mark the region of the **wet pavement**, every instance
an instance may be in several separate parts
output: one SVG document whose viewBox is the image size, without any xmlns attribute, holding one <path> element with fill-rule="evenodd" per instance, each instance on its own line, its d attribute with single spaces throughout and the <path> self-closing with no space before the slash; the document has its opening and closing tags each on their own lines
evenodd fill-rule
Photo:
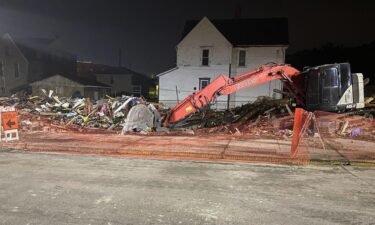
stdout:
<svg viewBox="0 0 375 225">
<path fill-rule="evenodd" d="M 99 156 L 41 153 L 1 150 L 0 155 L 0 224 L 110 224 L 294 224 L 372 224 L 375 220 L 375 171 L 374 167 L 332 166 L 287 166 L 260 164 L 256 165 L 243 163 L 226 163 L 128 158 L 119 158 Z"/>
</svg>

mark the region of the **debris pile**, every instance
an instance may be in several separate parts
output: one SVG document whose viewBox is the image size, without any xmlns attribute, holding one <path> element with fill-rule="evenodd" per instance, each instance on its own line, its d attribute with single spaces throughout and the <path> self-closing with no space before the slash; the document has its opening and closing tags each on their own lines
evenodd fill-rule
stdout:
<svg viewBox="0 0 375 225">
<path fill-rule="evenodd" d="M 287 138 L 292 136 L 294 116 L 286 101 L 288 100 L 276 100 L 266 97 L 259 97 L 254 103 L 250 103 L 230 110 L 222 111 L 208 110 L 197 113 L 187 120 L 182 127 L 194 130 L 195 134 L 201 135 L 208 134 L 250 135 L 259 136 L 266 136 Z M 363 138 L 367 140 L 375 140 L 375 122 L 370 114 L 362 116 L 357 116 L 326 112 L 315 112 L 318 121 L 319 131 L 326 137 L 334 137 L 338 136 L 352 138 Z M 317 130 L 313 127 L 308 127 L 308 133 L 313 136 Z M 374 99 L 370 99 L 368 105 Z"/>
<path fill-rule="evenodd" d="M 268 97 L 259 97 L 255 102 L 246 104 L 236 108 L 223 111 L 212 110 L 210 109 L 195 114 L 190 118 L 186 122 L 183 127 L 209 128 L 218 126 L 239 123 L 237 124 L 242 124 L 258 118 L 260 116 L 272 115 L 276 116 L 277 115 L 282 116 L 287 115 L 285 105 L 287 104 L 287 100 L 284 99 L 280 100 L 275 100 Z"/>
<path fill-rule="evenodd" d="M 256 119 L 247 121 L 242 123 L 236 123 L 217 126 L 216 127 L 197 129 L 196 132 L 198 134 L 218 134 L 243 135 L 243 134 L 259 136 L 291 136 L 291 130 L 286 128 L 287 129 L 280 129 L 275 125 L 280 123 L 281 118 L 277 118 L 270 115 L 264 115 L 266 116 L 259 115 Z"/>
<path fill-rule="evenodd" d="M 162 109 L 158 109 L 152 104 L 139 97 L 128 96 L 114 97 L 107 96 L 103 99 L 97 101 L 86 98 L 79 98 L 59 97 L 52 91 L 42 90 L 43 96 L 14 95 L 8 98 L 0 98 L 0 106 L 13 106 L 19 109 L 21 117 L 21 130 L 40 130 L 47 131 L 56 130 L 61 131 L 100 132 L 120 133 L 137 132 L 143 134 L 148 134 L 154 131 L 158 131 L 153 135 L 203 135 L 212 134 L 247 135 L 281 137 L 292 137 L 293 121 L 294 116 L 288 105 L 288 100 L 275 100 L 268 97 L 259 97 L 255 102 L 247 104 L 225 111 L 206 109 L 194 114 L 178 126 L 171 130 L 161 127 L 161 113 L 165 113 Z M 321 112 L 315 112 L 320 132 L 327 136 L 344 136 L 353 138 L 370 137 L 375 137 L 375 128 L 373 119 L 361 116 L 348 116 L 344 114 Z M 368 104 L 372 104 L 369 100 Z"/>
<path fill-rule="evenodd" d="M 138 131 L 148 131 L 153 128 L 153 123 L 143 123 L 143 120 L 138 123 L 132 121 L 128 121 L 126 116 L 135 114 L 137 115 L 141 112 L 146 113 L 151 120 L 160 119 L 156 108 L 150 103 L 146 102 L 143 98 L 128 96 L 114 97 L 106 96 L 106 98 L 96 101 L 94 101 L 89 98 L 79 98 L 57 97 L 52 90 L 48 91 L 42 89 L 43 96 L 13 96 L 9 98 L 0 98 L 0 105 L 14 106 L 20 110 L 20 114 L 24 116 L 21 122 L 24 126 L 31 126 L 33 120 L 37 119 L 40 125 L 40 117 L 48 118 L 56 124 L 57 120 L 62 127 L 77 126 L 84 128 L 97 128 L 109 130 Z M 142 108 L 142 110 L 131 113 L 138 108 Z M 42 126 L 47 122 L 43 122 Z"/>
<path fill-rule="evenodd" d="M 268 97 L 259 97 L 255 102 L 247 104 L 225 111 L 218 111 L 209 109 L 195 114 L 182 125 L 183 128 L 195 129 L 200 128 L 202 129 L 197 130 L 197 134 L 212 133 L 237 134 L 247 133 L 258 134 L 275 134 L 276 130 L 274 129 L 274 125 L 284 123 L 278 118 L 289 119 L 289 115 L 287 107 L 288 100 L 275 100 Z M 292 123 L 291 121 L 285 129 L 291 128 Z"/>
<path fill-rule="evenodd" d="M 344 137 L 360 139 L 369 140 L 375 140 L 375 120 L 373 120 L 372 115 L 368 116 L 366 113 L 364 116 L 339 114 L 335 113 L 327 112 L 322 112 L 314 112 L 318 120 L 318 125 L 321 132 L 325 137 Z"/>
</svg>

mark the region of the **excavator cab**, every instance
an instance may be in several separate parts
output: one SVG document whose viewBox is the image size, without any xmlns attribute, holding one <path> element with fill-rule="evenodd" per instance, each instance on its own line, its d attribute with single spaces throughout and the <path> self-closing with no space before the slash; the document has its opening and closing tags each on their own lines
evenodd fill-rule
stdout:
<svg viewBox="0 0 375 225">
<path fill-rule="evenodd" d="M 359 102 L 355 96 L 363 95 L 363 81 L 362 85 L 355 81 L 355 86 L 353 89 L 353 75 L 358 81 L 358 74 L 351 74 L 350 63 L 340 63 L 338 64 L 332 64 L 324 65 L 308 69 L 303 72 L 305 79 L 306 101 L 305 108 L 310 111 L 320 110 L 324 111 L 341 112 L 353 109 L 359 107 L 356 107 Z M 354 89 L 356 93 L 352 93 Z"/>
</svg>

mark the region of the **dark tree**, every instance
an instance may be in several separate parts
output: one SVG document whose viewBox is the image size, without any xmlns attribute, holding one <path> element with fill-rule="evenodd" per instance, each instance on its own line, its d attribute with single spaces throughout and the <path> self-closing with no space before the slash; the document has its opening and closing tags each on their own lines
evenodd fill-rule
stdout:
<svg viewBox="0 0 375 225">
<path fill-rule="evenodd" d="M 351 64 L 352 72 L 358 72 L 363 73 L 365 78 L 370 78 L 370 84 L 375 84 L 375 67 L 374 63 L 375 57 L 375 40 L 369 44 L 364 45 L 355 47 L 345 47 L 341 45 L 335 45 L 331 43 L 326 44 L 320 48 L 316 48 L 309 50 L 302 50 L 290 55 L 287 55 L 286 62 L 301 70 L 306 66 L 315 66 L 325 64 L 345 62 L 349 62 Z"/>
</svg>

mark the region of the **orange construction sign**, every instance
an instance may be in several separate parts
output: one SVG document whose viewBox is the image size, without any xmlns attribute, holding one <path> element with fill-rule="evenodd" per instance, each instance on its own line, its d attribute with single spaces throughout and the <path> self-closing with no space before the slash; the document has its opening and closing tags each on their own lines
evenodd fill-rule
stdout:
<svg viewBox="0 0 375 225">
<path fill-rule="evenodd" d="M 18 129 L 18 112 L 14 111 L 9 111 L 11 112 L 1 112 L 1 119 L 3 130 L 13 130 Z"/>
</svg>

